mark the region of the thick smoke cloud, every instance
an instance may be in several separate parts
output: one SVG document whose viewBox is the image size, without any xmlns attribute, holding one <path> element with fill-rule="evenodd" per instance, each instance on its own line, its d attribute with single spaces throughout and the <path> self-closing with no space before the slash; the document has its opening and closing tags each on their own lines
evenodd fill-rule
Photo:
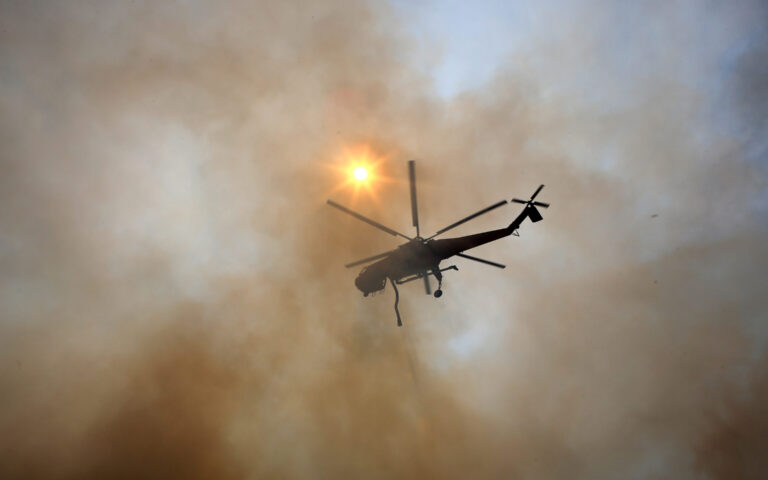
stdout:
<svg viewBox="0 0 768 480">
<path fill-rule="evenodd" d="M 696 2 L 621 7 L 601 1 L 541 6 L 527 43 L 518 47 L 490 84 L 447 100 L 435 96 L 419 50 L 402 11 L 376 3 L 338 0 L 306 3 L 3 2 L 0 23 L 0 121 L 2 137 L 0 195 L 0 478 L 762 478 L 768 470 L 760 448 L 766 444 L 766 209 L 764 61 L 766 39 L 764 7 L 748 1 L 704 8 Z M 404 159 L 418 158 L 423 229 L 432 231 L 496 200 L 530 194 L 539 183 L 548 184 L 541 197 L 552 203 L 543 223 L 523 226 L 520 237 L 479 248 L 476 254 L 509 264 L 504 272 L 465 262 L 445 281 L 446 296 L 435 302 L 414 285 L 401 290 L 406 328 L 395 328 L 391 292 L 363 300 L 343 263 L 394 247 L 393 239 L 323 206 L 330 196 L 401 230 L 408 229 L 407 187 L 398 180 L 377 185 L 375 197 L 351 194 L 331 166 L 346 147 L 360 145 L 387 159 L 381 167 L 387 178 L 404 178 Z M 508 206 L 457 230 L 457 234 L 506 225 L 516 213 Z"/>
</svg>

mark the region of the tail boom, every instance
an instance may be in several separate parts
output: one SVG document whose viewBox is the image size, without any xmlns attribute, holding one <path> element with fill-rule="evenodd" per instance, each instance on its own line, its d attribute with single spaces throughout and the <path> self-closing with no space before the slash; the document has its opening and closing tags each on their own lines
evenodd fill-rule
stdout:
<svg viewBox="0 0 768 480">
<path fill-rule="evenodd" d="M 466 236 L 439 240 L 430 240 L 427 244 L 434 254 L 442 260 L 462 252 L 513 234 L 520 226 L 526 218 L 530 218 L 533 223 L 543 220 L 543 218 L 538 210 L 535 206 L 527 206 L 514 221 L 506 228 L 484 232 Z"/>
</svg>

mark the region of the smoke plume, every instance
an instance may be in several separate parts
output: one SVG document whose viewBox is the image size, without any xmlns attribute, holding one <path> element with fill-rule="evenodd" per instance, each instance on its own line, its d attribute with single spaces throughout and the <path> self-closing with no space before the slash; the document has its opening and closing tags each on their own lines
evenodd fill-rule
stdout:
<svg viewBox="0 0 768 480">
<path fill-rule="evenodd" d="M 514 49 L 489 84 L 446 98 L 435 95 L 430 70 L 440 50 L 422 46 L 401 6 L 354 0 L 318 2 L 2 2 L 0 18 L 0 410 L 0 478 L 763 478 L 768 472 L 762 450 L 768 441 L 766 270 L 768 266 L 765 54 L 768 43 L 765 6 L 748 0 L 703 6 L 700 2 L 654 2 L 628 6 L 597 0 L 536 7 L 526 42 Z M 401 288 L 404 329 L 395 327 L 392 291 L 363 299 L 344 263 L 394 248 L 396 240 L 323 205 L 331 197 L 401 231 L 410 232 L 405 161 L 416 157 L 422 230 L 434 231 L 497 200 L 528 196 L 542 182 L 545 222 L 522 225 L 521 234 L 477 249 L 476 254 L 509 265 L 503 271 L 458 259 L 459 272 L 448 272 L 441 300 L 425 296 L 417 281 Z M 345 188 L 337 168 L 342 151 L 363 146 L 383 161 L 373 195 Z M 518 214 L 510 205 L 455 230 L 456 235 L 505 226 Z"/>
</svg>

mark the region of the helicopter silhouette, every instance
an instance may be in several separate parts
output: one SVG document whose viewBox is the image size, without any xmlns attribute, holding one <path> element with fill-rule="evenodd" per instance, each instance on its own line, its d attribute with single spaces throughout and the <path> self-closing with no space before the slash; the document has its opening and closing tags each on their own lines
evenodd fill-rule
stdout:
<svg viewBox="0 0 768 480">
<path fill-rule="evenodd" d="M 512 202 L 525 205 L 523 210 L 508 227 L 460 237 L 444 239 L 434 239 L 439 235 L 508 203 L 503 200 L 470 215 L 439 230 L 430 237 L 424 238 L 420 235 L 416 188 L 415 161 L 411 160 L 408 164 L 412 220 L 412 224 L 416 229 L 416 237 L 409 237 L 345 207 L 331 200 L 326 200 L 329 205 L 393 236 L 399 236 L 409 241 L 394 249 L 344 265 L 349 268 L 379 260 L 363 268 L 355 280 L 355 285 L 366 297 L 370 294 L 384 289 L 388 279 L 396 294 L 395 307 L 398 326 L 403 326 L 398 307 L 399 299 L 398 285 L 422 278 L 427 296 L 432 294 L 429 275 L 434 275 L 438 282 L 438 287 L 434 292 L 434 297 L 438 298 L 442 296 L 442 272 L 459 269 L 454 265 L 440 269 L 440 262 L 454 256 L 460 257 L 503 269 L 505 265 L 465 254 L 465 251 L 510 235 L 519 236 L 518 229 L 526 217 L 535 223 L 543 219 L 537 207 L 548 208 L 550 204 L 534 200 L 545 185 L 540 185 L 528 201 L 513 197 Z"/>
</svg>

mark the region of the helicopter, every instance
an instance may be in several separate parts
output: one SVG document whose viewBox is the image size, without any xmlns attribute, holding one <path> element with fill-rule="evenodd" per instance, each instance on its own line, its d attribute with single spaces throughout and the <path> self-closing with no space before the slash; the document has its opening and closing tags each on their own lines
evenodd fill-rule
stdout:
<svg viewBox="0 0 768 480">
<path fill-rule="evenodd" d="M 329 199 L 327 204 L 349 215 L 393 236 L 405 238 L 407 242 L 392 250 L 346 264 L 346 269 L 377 261 L 365 267 L 355 279 L 355 284 L 365 297 L 372 293 L 383 290 L 388 279 L 396 293 L 395 308 L 398 327 L 403 326 L 398 307 L 399 297 L 397 286 L 414 280 L 423 279 L 426 294 L 439 299 L 442 295 L 442 272 L 459 269 L 454 265 L 440 269 L 440 263 L 449 258 L 455 256 L 503 269 L 505 265 L 465 254 L 465 251 L 510 235 L 519 236 L 518 230 L 523 221 L 528 218 L 535 223 L 544 219 L 537 207 L 548 208 L 550 204 L 534 200 L 545 186 L 541 184 L 528 200 L 513 198 L 511 202 L 525 205 L 522 211 L 507 227 L 460 237 L 444 239 L 435 239 L 435 237 L 508 203 L 507 200 L 503 200 L 459 220 L 439 230 L 431 236 L 423 238 L 420 233 L 416 187 L 415 160 L 408 161 L 412 223 L 416 230 L 416 237 L 411 237 L 383 225 Z M 430 273 L 438 280 L 438 286 L 434 293 L 431 292 Z"/>
</svg>

